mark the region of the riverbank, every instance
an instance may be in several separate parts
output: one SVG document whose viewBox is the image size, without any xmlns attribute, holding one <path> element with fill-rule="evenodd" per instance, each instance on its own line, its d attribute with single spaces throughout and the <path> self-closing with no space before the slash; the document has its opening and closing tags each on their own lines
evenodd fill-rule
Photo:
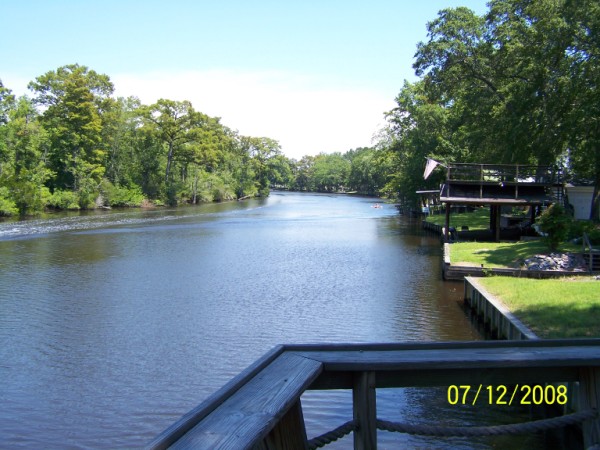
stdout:
<svg viewBox="0 0 600 450">
<path fill-rule="evenodd" d="M 465 282 L 465 302 L 477 312 L 499 338 L 511 338 L 513 332 L 503 331 L 504 324 L 508 312 L 518 323 L 522 323 L 536 335 L 542 338 L 573 338 L 600 337 L 600 328 L 596 319 L 600 309 L 600 281 L 598 276 L 591 276 L 585 261 L 581 254 L 581 247 L 571 243 L 563 243 L 560 252 L 550 253 L 540 239 L 514 242 L 468 242 L 444 243 L 444 257 L 442 265 L 442 277 L 447 280 L 473 280 L 472 284 Z M 492 300 L 484 300 L 485 306 L 479 305 L 480 297 Z M 477 281 L 469 277 L 479 277 Z M 496 326 L 491 325 L 495 320 Z"/>
<path fill-rule="evenodd" d="M 465 304 L 483 327 L 483 332 L 495 339 L 520 340 L 531 340 L 540 338 L 524 323 L 496 296 L 488 291 L 483 283 L 484 279 L 470 277 L 466 277 L 464 287 L 464 300 Z"/>
<path fill-rule="evenodd" d="M 464 242 L 444 243 L 444 255 L 442 265 L 442 277 L 446 280 L 472 280 L 465 283 L 464 300 L 489 325 L 497 321 L 493 331 L 501 339 L 524 333 L 503 331 L 500 322 L 516 320 L 519 324 L 525 323 L 530 332 L 544 338 L 600 337 L 600 327 L 596 320 L 600 307 L 600 279 L 590 275 L 589 269 L 581 253 L 581 246 L 571 243 L 563 243 L 558 251 L 551 253 L 542 240 L 507 242 Z M 441 235 L 441 224 L 424 220 L 423 228 Z M 466 213 L 462 215 L 465 219 L 470 218 L 481 219 L 481 214 Z M 505 312 L 510 314 L 509 320 Z"/>
<path fill-rule="evenodd" d="M 600 281 L 592 277 L 567 278 L 548 280 L 544 280 L 498 277 L 479 278 L 478 283 L 494 296 L 501 299 L 502 304 L 541 338 L 556 339 L 600 337 L 600 323 L 597 318 L 600 313 Z"/>
<path fill-rule="evenodd" d="M 471 308 L 475 309 L 496 337 L 510 339 L 517 334 L 533 338 L 523 331 L 523 326 L 537 337 L 547 339 L 559 339 L 600 337 L 600 324 L 597 319 L 600 308 L 600 281 L 593 277 L 584 277 L 543 280 L 503 277 L 469 278 L 465 278 L 465 301 Z M 504 316 L 515 325 L 519 333 L 507 331 L 509 325 L 503 323 L 499 316 Z"/>
<path fill-rule="evenodd" d="M 569 245 L 568 248 L 572 250 L 548 254 L 543 245 L 538 241 L 529 242 L 501 243 L 480 243 L 474 242 L 444 244 L 444 256 L 442 266 L 442 277 L 446 280 L 462 280 L 466 277 L 502 276 L 532 278 L 553 278 L 569 276 L 588 276 L 589 271 L 582 256 L 575 252 L 575 246 Z"/>
</svg>

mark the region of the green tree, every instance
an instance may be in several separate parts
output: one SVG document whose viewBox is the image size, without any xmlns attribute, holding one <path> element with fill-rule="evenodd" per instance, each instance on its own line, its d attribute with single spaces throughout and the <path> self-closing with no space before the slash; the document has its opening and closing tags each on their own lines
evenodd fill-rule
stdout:
<svg viewBox="0 0 600 450">
<path fill-rule="evenodd" d="M 566 1 L 564 5 L 565 11 L 565 18 L 572 40 L 566 52 L 569 63 L 568 77 L 573 99 L 568 123 L 574 131 L 571 135 L 570 148 L 570 158 L 577 179 L 591 182 L 595 187 L 592 201 L 590 219 L 600 222 L 600 4 L 592 0 L 581 0 L 579 1 Z"/>
<path fill-rule="evenodd" d="M 566 240 L 571 224 L 571 220 L 563 208 L 558 204 L 554 204 L 549 207 L 538 217 L 536 221 L 541 231 L 545 233 L 544 240 L 552 251 L 556 250 L 560 244 Z"/>
<path fill-rule="evenodd" d="M 203 127 L 197 129 L 196 139 L 183 145 L 176 160 L 181 164 L 182 180 L 189 188 L 188 198 L 193 204 L 198 202 L 198 184 L 201 179 L 206 179 L 208 184 L 218 186 L 214 189 L 210 188 L 211 195 L 204 195 L 203 198 L 213 197 L 218 201 L 231 199 L 234 188 L 229 184 L 230 178 L 222 169 L 224 161 L 228 158 L 227 152 L 231 149 L 231 134 L 228 129 L 221 124 L 219 118 L 212 118 L 208 117 Z"/>
<path fill-rule="evenodd" d="M 9 111 L 14 108 L 15 98 L 10 89 L 6 88 L 3 84 L 2 80 L 0 78 L 0 126 L 8 122 L 8 117 Z"/>
<path fill-rule="evenodd" d="M 7 125 L 9 120 L 9 114 L 15 105 L 15 99 L 12 91 L 5 87 L 0 79 L 0 216 L 10 216 L 18 212 L 17 206 L 12 198 L 8 185 L 9 180 L 12 173 L 11 168 L 11 156 L 7 144 L 9 129 Z"/>
<path fill-rule="evenodd" d="M 45 154 L 48 150 L 48 139 L 47 134 L 40 124 L 38 118 L 38 114 L 34 106 L 28 98 L 22 96 L 17 102 L 15 108 L 9 113 L 10 120 L 7 125 L 6 145 L 11 157 L 11 172 L 8 183 L 13 200 L 21 215 L 39 212 L 43 210 L 50 195 L 45 183 L 53 173 L 46 167 Z"/>
<path fill-rule="evenodd" d="M 49 136 L 50 148 L 48 157 L 49 167 L 56 175 L 50 182 L 51 189 L 69 189 L 78 192 L 80 207 L 88 207 L 91 202 L 105 171 L 104 162 L 106 153 L 102 140 L 102 117 L 109 104 L 109 97 L 113 91 L 113 86 L 108 77 L 82 66 L 76 64 L 61 67 L 55 71 L 48 72 L 29 84 L 29 88 L 35 93 L 34 102 L 46 108 L 41 117 L 41 121 Z"/>
<path fill-rule="evenodd" d="M 348 179 L 348 185 L 349 189 L 358 191 L 360 193 L 368 195 L 378 195 L 384 187 L 387 182 L 391 169 L 390 162 L 386 150 L 379 150 L 375 148 L 360 148 L 355 150 L 347 152 L 345 156 L 351 160 L 351 167 Z"/>
<path fill-rule="evenodd" d="M 206 115 L 196 111 L 194 109 L 189 101 L 175 101 L 164 99 L 159 99 L 156 103 L 143 109 L 143 115 L 147 125 L 166 146 L 167 152 L 167 161 L 165 171 L 165 183 L 168 184 L 172 165 L 177 152 L 181 150 L 184 145 L 199 141 L 202 129 L 210 119 Z"/>
<path fill-rule="evenodd" d="M 269 182 L 271 186 L 282 188 L 290 188 L 293 182 L 292 164 L 290 160 L 281 154 L 278 154 L 269 159 L 268 164 Z"/>
<path fill-rule="evenodd" d="M 292 172 L 293 172 L 294 180 L 293 189 L 300 191 L 311 191 L 315 190 L 313 175 L 315 162 L 315 156 L 303 156 L 299 161 L 293 161 Z"/>
<path fill-rule="evenodd" d="M 133 162 L 130 171 L 133 182 L 137 185 L 141 186 L 143 193 L 149 198 L 154 199 L 158 199 L 164 190 L 165 186 L 164 174 L 166 165 L 164 151 L 164 144 L 156 135 L 152 130 L 145 127 L 136 130 L 134 143 Z"/>
<path fill-rule="evenodd" d="M 133 186 L 137 184 L 133 181 L 137 170 L 138 157 L 136 150 L 136 141 L 138 137 L 141 123 L 140 111 L 141 103 L 135 96 L 127 98 L 119 98 L 111 102 L 110 106 L 104 114 L 103 120 L 102 139 L 107 149 L 105 177 L 114 185 Z"/>
<path fill-rule="evenodd" d="M 389 149 L 395 154 L 393 161 L 396 173 L 385 188 L 394 190 L 407 205 L 416 206 L 418 199 L 416 191 L 425 188 L 433 189 L 438 187 L 443 178 L 443 172 L 437 171 L 425 181 L 423 177 L 423 170 L 428 156 L 442 162 L 462 160 L 468 157 L 464 149 L 454 144 L 452 132 L 449 125 L 452 119 L 451 109 L 429 98 L 424 80 L 413 83 L 405 82 L 404 87 L 396 99 L 397 107 L 390 112 L 387 117 L 394 137 Z"/>
<path fill-rule="evenodd" d="M 6 126 L 9 120 L 9 112 L 15 108 L 15 98 L 10 89 L 6 88 L 0 79 L 0 177 L 3 171 L 3 166 L 7 163 L 9 156 L 6 144 L 6 134 L 9 130 Z"/>
<path fill-rule="evenodd" d="M 569 98 L 566 51 L 569 45 L 566 22 L 560 11 L 560 3 L 553 0 L 495 0 L 490 3 L 490 12 L 483 18 L 464 7 L 444 10 L 439 13 L 438 18 L 428 24 L 428 43 L 419 43 L 415 65 L 416 73 L 424 79 L 431 98 L 452 109 L 457 120 L 454 127 L 461 133 L 455 138 L 461 138 L 475 157 L 497 163 L 536 163 L 551 166 L 566 149 L 568 130 L 564 130 L 566 114 L 572 103 Z"/>
<path fill-rule="evenodd" d="M 545 165 L 569 164 L 574 177 L 590 179 L 596 186 L 592 216 L 597 219 L 600 209 L 600 165 L 598 113 L 600 76 L 598 68 L 600 19 L 600 6 L 592 0 L 492 0 L 487 15 L 481 17 L 466 8 L 447 9 L 439 12 L 437 19 L 428 24 L 428 41 L 418 45 L 415 66 L 416 72 L 422 79 L 427 97 L 449 111 L 447 125 L 454 145 L 463 149 L 463 162 L 522 163 Z"/>
<path fill-rule="evenodd" d="M 348 159 L 344 158 L 340 152 L 329 154 L 319 154 L 315 159 L 312 176 L 314 185 L 317 191 L 324 192 L 337 192 L 344 189 L 348 184 L 348 179 L 351 165 Z"/>
<path fill-rule="evenodd" d="M 242 136 L 240 140 L 241 146 L 243 150 L 250 158 L 250 162 L 258 184 L 258 194 L 261 196 L 269 196 L 269 179 L 272 177 L 273 165 L 270 163 L 272 159 L 281 154 L 281 147 L 277 141 L 266 137 L 252 137 Z"/>
</svg>

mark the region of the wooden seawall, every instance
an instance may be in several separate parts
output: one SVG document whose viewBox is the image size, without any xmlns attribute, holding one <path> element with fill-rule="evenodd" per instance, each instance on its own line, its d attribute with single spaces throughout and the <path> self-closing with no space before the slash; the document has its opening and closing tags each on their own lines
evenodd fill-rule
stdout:
<svg viewBox="0 0 600 450">
<path fill-rule="evenodd" d="M 332 431 L 333 437 L 353 433 L 354 449 L 377 449 L 377 429 L 433 436 L 475 436 L 487 431 L 486 427 L 449 428 L 392 423 L 377 417 L 376 389 L 393 387 L 456 386 L 512 385 L 579 382 L 579 413 L 533 422 L 538 431 L 542 421 L 547 429 L 581 422 L 585 448 L 600 444 L 600 421 L 597 410 L 600 403 L 600 339 L 549 341 L 545 340 L 347 345 L 290 345 L 277 347 L 240 374 L 215 394 L 163 432 L 148 447 L 152 449 L 178 448 L 215 449 L 298 449 L 316 448 L 332 440 L 328 437 L 307 438 L 300 397 L 306 389 L 353 389 L 353 420 Z M 494 426 L 494 431 L 529 433 L 529 423 Z"/>
<path fill-rule="evenodd" d="M 476 278 L 466 277 L 464 281 L 465 303 L 484 325 L 487 331 L 491 333 L 492 337 L 497 339 L 520 340 L 539 339 L 537 335 L 532 331 L 504 306 L 504 304 L 486 290 Z"/>
</svg>

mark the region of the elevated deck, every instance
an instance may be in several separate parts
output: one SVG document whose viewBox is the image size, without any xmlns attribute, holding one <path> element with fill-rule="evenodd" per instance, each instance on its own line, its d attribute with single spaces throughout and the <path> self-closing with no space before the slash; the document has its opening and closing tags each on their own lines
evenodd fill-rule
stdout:
<svg viewBox="0 0 600 450">
<path fill-rule="evenodd" d="M 376 389 L 392 387 L 515 385 L 577 382 L 579 411 L 573 414 L 546 420 L 547 428 L 581 422 L 585 448 L 600 444 L 600 422 L 597 411 L 600 400 L 600 340 L 571 340 L 539 341 L 513 341 L 446 343 L 345 345 L 290 345 L 277 347 L 196 408 L 187 414 L 157 437 L 148 447 L 154 449 L 176 448 L 219 449 L 313 449 L 348 433 L 354 433 L 354 449 L 377 449 L 377 429 L 435 436 L 454 435 L 476 435 L 483 430 L 478 427 L 457 430 L 388 422 L 377 417 Z M 342 425 L 329 436 L 307 439 L 299 395 L 307 389 L 353 389 L 353 420 Z M 506 425 L 506 430 L 516 427 L 524 433 L 528 428 L 526 423 Z"/>
<path fill-rule="evenodd" d="M 564 201 L 564 188 L 560 172 L 554 168 L 549 166 L 471 164 L 450 164 L 447 168 L 446 180 L 440 191 L 440 201 L 446 205 L 446 230 L 449 230 L 449 221 L 450 209 L 452 205 L 490 205 L 490 226 L 495 240 L 499 240 L 500 226 L 500 206 L 531 206 L 538 207 Z M 532 212 L 531 223 L 535 217 Z M 446 240 L 450 237 L 446 234 Z"/>
<path fill-rule="evenodd" d="M 560 172 L 549 166 L 510 165 L 468 164 L 450 164 L 447 168 L 447 175 L 445 183 L 440 192 L 440 200 L 447 203 L 476 204 L 536 205 L 548 204 L 554 201 L 556 190 L 563 187 Z"/>
</svg>

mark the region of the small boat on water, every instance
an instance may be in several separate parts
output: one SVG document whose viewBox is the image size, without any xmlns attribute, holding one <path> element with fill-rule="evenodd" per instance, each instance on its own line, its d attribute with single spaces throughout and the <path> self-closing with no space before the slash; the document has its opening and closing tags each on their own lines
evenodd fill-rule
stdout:
<svg viewBox="0 0 600 450">
<path fill-rule="evenodd" d="M 374 208 L 375 208 L 379 209 L 383 207 L 378 203 L 375 204 L 371 206 Z"/>
</svg>

